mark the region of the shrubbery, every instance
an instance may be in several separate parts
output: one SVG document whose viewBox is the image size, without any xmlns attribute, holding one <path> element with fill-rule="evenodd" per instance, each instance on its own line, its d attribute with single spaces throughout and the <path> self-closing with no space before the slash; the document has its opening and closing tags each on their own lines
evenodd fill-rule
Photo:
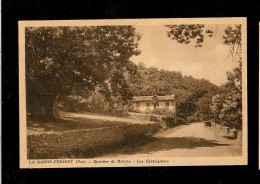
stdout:
<svg viewBox="0 0 260 184">
<path fill-rule="evenodd" d="M 187 124 L 189 122 L 187 120 L 177 117 L 177 124 Z"/>
<path fill-rule="evenodd" d="M 196 115 L 191 115 L 193 116 L 188 116 L 187 119 L 188 122 L 195 122 L 200 121 L 200 118 Z"/>
<path fill-rule="evenodd" d="M 225 126 L 231 128 L 233 128 L 237 130 L 241 130 L 242 129 L 241 125 L 242 127 L 241 123 L 235 123 L 237 122 L 229 123 L 225 121 L 223 121 L 219 124 L 221 124 L 221 126 Z"/>
<path fill-rule="evenodd" d="M 151 111 L 149 111 L 153 114 L 167 116 L 174 116 L 173 112 L 169 109 L 167 108 L 157 108 L 155 109 Z"/>
<path fill-rule="evenodd" d="M 83 97 L 79 96 L 72 95 L 64 97 L 62 101 L 63 110 L 72 111 L 70 112 L 84 111 L 88 112 L 104 114 L 108 114 L 112 112 L 112 109 L 109 104 L 106 100 L 104 96 L 101 94 L 97 94 L 84 99 Z"/>
<path fill-rule="evenodd" d="M 80 96 L 72 95 L 68 96 L 67 96 L 63 98 L 61 104 L 60 103 L 61 110 L 69 111 L 71 112 L 75 112 L 79 110 L 83 110 L 86 109 L 86 99 Z"/>
<path fill-rule="evenodd" d="M 124 109 L 123 108 L 122 104 L 120 108 L 124 110 L 121 112 L 115 110 L 119 106 L 114 103 L 113 104 L 115 104 L 115 108 L 111 103 L 110 105 L 109 103 L 103 94 L 97 93 L 95 94 L 85 98 L 81 96 L 79 96 L 73 95 L 64 97 L 59 105 L 61 110 L 73 112 L 88 112 L 98 114 L 113 116 L 117 116 L 124 117 L 128 116 L 128 111 Z"/>
<path fill-rule="evenodd" d="M 133 104 L 129 104 L 127 107 L 127 109 L 129 112 L 140 113 L 141 111 L 135 108 L 134 108 Z"/>
</svg>

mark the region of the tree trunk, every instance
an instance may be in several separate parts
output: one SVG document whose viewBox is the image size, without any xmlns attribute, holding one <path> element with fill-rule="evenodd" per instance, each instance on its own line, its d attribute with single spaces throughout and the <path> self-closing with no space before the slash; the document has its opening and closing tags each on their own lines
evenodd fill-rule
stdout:
<svg viewBox="0 0 260 184">
<path fill-rule="evenodd" d="M 49 96 L 45 96 L 45 101 L 44 99 L 43 104 L 44 106 L 46 115 L 45 119 L 48 120 L 53 120 L 60 119 L 60 117 L 58 107 L 58 99 L 59 95 L 54 95 L 56 96 L 51 95 Z"/>
<path fill-rule="evenodd" d="M 29 117 L 30 119 L 38 121 L 38 120 L 42 119 L 43 113 L 44 115 L 44 111 L 43 107 L 40 102 L 39 98 L 35 95 L 28 95 L 27 98 L 27 105 L 26 103 L 27 109 L 27 113 L 31 114 L 30 115 Z"/>
<path fill-rule="evenodd" d="M 55 120 L 60 118 L 58 107 L 58 101 L 59 95 L 45 94 L 38 94 L 40 95 L 30 96 L 32 99 L 32 103 L 26 105 L 30 106 L 29 109 L 30 109 L 31 117 L 33 120 L 42 121 L 48 121 Z"/>
<path fill-rule="evenodd" d="M 58 106 L 58 101 L 59 95 L 57 95 L 54 99 L 53 101 L 52 110 L 53 119 L 60 119 L 60 116 Z"/>
</svg>

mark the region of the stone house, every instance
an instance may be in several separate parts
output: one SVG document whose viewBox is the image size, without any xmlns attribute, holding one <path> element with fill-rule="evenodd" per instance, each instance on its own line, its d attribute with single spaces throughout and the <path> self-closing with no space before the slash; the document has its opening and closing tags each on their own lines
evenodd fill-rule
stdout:
<svg viewBox="0 0 260 184">
<path fill-rule="evenodd" d="M 132 105 L 134 110 L 136 111 L 145 112 L 149 110 L 154 110 L 153 100 L 154 96 L 135 96 L 134 98 L 133 96 Z M 173 94 L 169 96 L 156 96 L 157 100 L 156 107 L 154 108 L 166 108 L 173 112 L 174 115 L 176 112 L 176 102 Z"/>
</svg>

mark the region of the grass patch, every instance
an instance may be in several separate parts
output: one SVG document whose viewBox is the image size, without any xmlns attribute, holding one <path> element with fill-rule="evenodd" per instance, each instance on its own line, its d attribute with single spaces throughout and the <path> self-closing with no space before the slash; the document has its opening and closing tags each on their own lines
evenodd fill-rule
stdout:
<svg viewBox="0 0 260 184">
<path fill-rule="evenodd" d="M 116 126 L 121 125 L 125 125 L 128 123 L 116 121 L 109 121 L 105 119 L 92 119 L 85 117 L 81 117 L 63 116 L 61 119 L 53 121 L 43 122 L 32 121 L 28 120 L 27 123 L 28 134 L 31 134 L 45 132 L 51 132 L 66 131 L 70 130 L 89 129 L 98 128 Z"/>
</svg>

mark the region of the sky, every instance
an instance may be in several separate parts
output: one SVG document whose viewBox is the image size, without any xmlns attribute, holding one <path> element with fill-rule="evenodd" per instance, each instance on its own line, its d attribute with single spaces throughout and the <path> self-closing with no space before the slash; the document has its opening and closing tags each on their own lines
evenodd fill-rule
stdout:
<svg viewBox="0 0 260 184">
<path fill-rule="evenodd" d="M 143 26 L 136 26 L 136 31 L 141 35 L 141 39 L 138 47 L 141 51 L 141 54 L 137 56 L 134 56 L 130 59 L 137 64 L 140 62 L 142 62 L 148 67 L 152 66 L 172 71 L 180 71 L 184 75 L 190 75 L 194 77 L 199 79 L 204 78 L 217 85 L 221 85 L 227 81 L 226 76 L 226 72 L 232 70 L 236 65 L 238 63 L 230 58 L 227 58 L 228 54 L 229 46 L 223 44 L 223 38 L 222 38 L 224 29 L 228 25 L 212 25 L 208 28 L 212 29 L 215 33 L 213 37 L 209 37 L 205 36 L 203 47 L 195 47 L 194 41 L 189 44 L 181 44 L 167 37 L 167 32 L 168 28 L 162 25 L 150 25 L 146 26 L 142 25 Z"/>
</svg>

